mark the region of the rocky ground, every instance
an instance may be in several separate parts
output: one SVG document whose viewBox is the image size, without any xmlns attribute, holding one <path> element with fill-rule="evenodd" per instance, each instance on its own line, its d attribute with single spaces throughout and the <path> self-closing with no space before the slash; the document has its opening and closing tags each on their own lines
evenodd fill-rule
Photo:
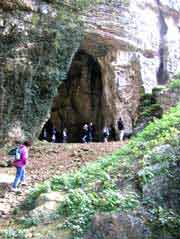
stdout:
<svg viewBox="0 0 180 239">
<path fill-rule="evenodd" d="M 80 167 L 85 164 L 89 161 L 95 160 L 99 157 L 111 153 L 122 146 L 122 143 L 118 142 L 99 143 L 83 144 L 56 144 L 41 142 L 34 145 L 30 152 L 29 162 L 27 166 L 27 185 L 22 187 L 22 193 L 17 193 L 11 192 L 11 182 L 13 181 L 15 173 L 15 167 L 2 167 L 5 161 L 8 159 L 6 155 L 0 152 L 1 165 L 0 170 L 0 226 L 1 228 L 7 225 L 14 209 L 24 200 L 27 194 L 29 189 L 33 187 L 34 185 L 50 178 L 55 175 L 71 171 Z"/>
</svg>

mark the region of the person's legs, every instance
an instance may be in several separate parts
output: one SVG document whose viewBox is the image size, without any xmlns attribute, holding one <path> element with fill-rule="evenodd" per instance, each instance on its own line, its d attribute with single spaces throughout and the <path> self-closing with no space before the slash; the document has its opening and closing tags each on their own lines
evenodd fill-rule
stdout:
<svg viewBox="0 0 180 239">
<path fill-rule="evenodd" d="M 124 134 L 124 130 L 121 130 L 120 133 L 120 141 L 123 141 Z"/>
<path fill-rule="evenodd" d="M 90 131 L 89 136 L 89 142 L 92 142 L 92 133 Z"/>
<path fill-rule="evenodd" d="M 16 170 L 16 174 L 15 179 L 12 185 L 13 188 L 16 189 L 21 179 L 23 171 L 23 168 L 18 167 Z"/>
<path fill-rule="evenodd" d="M 65 135 L 63 138 L 63 143 L 67 143 L 67 137 Z"/>
<path fill-rule="evenodd" d="M 82 138 L 83 143 L 87 143 L 87 135 L 83 135 L 85 136 Z"/>
<path fill-rule="evenodd" d="M 25 168 L 22 168 L 21 178 L 20 179 L 20 183 L 24 184 L 25 178 Z"/>
<path fill-rule="evenodd" d="M 85 136 L 82 137 L 82 142 L 85 143 Z"/>
<path fill-rule="evenodd" d="M 121 140 L 121 130 L 119 130 L 118 133 L 118 140 Z"/>
</svg>

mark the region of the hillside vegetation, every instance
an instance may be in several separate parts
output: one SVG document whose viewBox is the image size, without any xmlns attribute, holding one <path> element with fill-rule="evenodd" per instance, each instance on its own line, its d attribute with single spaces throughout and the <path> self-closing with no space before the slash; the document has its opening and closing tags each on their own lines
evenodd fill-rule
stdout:
<svg viewBox="0 0 180 239">
<path fill-rule="evenodd" d="M 16 229 L 10 229 L 14 232 L 7 230 L 4 233 L 4 238 L 27 238 L 26 233 L 30 230 L 34 231 L 37 225 L 41 224 L 43 228 L 44 219 L 42 215 L 30 216 L 32 211 L 36 210 L 37 201 L 39 197 L 48 192 L 55 191 L 59 191 L 62 195 L 62 199 L 57 209 L 51 212 L 49 224 L 56 222 L 56 227 L 49 231 L 49 238 L 56 238 L 55 233 L 62 230 L 68 231 L 68 238 L 82 238 L 91 231 L 92 218 L 98 214 L 106 213 L 120 213 L 124 212 L 140 216 L 148 232 L 145 238 L 178 238 L 180 225 L 178 193 L 180 149 L 179 147 L 180 123 L 180 105 L 176 105 L 169 113 L 164 114 L 163 119 L 156 119 L 145 128 L 143 132 L 139 133 L 136 137 L 132 138 L 128 144 L 110 156 L 104 157 L 99 160 L 82 167 L 80 170 L 59 176 L 54 176 L 51 180 L 40 185 L 31 191 L 21 207 L 21 210 L 17 208 L 16 213 L 22 215 L 22 209 L 25 216 L 16 222 Z M 105 238 L 100 230 L 97 233 L 98 237 L 95 230 L 94 238 Z M 18 236 L 22 233 L 23 237 Z M 33 237 L 36 238 L 45 238 L 43 237 Z"/>
</svg>

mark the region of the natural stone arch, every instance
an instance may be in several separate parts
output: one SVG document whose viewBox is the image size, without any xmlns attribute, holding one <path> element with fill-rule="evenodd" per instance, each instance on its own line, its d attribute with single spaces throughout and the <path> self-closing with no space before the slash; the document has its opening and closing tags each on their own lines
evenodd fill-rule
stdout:
<svg viewBox="0 0 180 239">
<path fill-rule="evenodd" d="M 58 95 L 54 98 L 52 110 L 51 115 L 51 119 L 54 127 L 61 133 L 64 127 L 68 128 L 69 134 L 69 141 L 74 142 L 81 141 L 81 135 L 83 124 L 93 122 L 95 126 L 96 130 L 96 139 L 94 140 L 99 140 L 101 129 L 103 125 L 102 102 L 102 89 L 101 68 L 96 58 L 89 54 L 85 50 L 79 49 L 76 53 L 72 61 L 70 69 L 68 73 L 67 79 L 61 84 L 58 91 Z M 57 140 L 60 141 L 60 139 Z"/>
<path fill-rule="evenodd" d="M 141 71 L 141 64 L 140 53 L 135 50 L 136 49 L 131 48 L 129 44 L 112 37 L 101 32 L 88 32 L 82 44 L 81 43 L 81 48 L 89 52 L 95 57 L 96 57 L 101 67 L 102 73 L 102 83 L 103 87 L 102 92 L 102 113 L 104 121 L 104 124 L 109 125 L 113 124 L 116 128 L 116 123 L 119 117 L 122 117 L 125 123 L 125 129 L 127 133 L 131 133 L 133 129 L 133 123 L 136 119 L 138 114 L 138 109 L 141 89 L 143 85 Z"/>
<path fill-rule="evenodd" d="M 111 42 L 99 35 L 87 34 L 84 40 L 81 44 L 72 61 L 67 79 L 61 84 L 58 91 L 58 95 L 54 98 L 51 115 L 51 119 L 55 128 L 61 133 L 64 127 L 68 128 L 70 132 L 70 141 L 80 141 L 82 127 L 84 123 L 93 122 L 96 128 L 96 140 L 100 140 L 102 129 L 104 125 L 108 126 L 112 125 L 116 127 L 116 123 L 119 117 L 122 117 L 125 123 L 125 129 L 127 133 L 131 133 L 133 129 L 133 122 L 137 116 L 141 89 L 142 85 L 139 59 L 137 54 L 133 52 L 129 52 L 125 46 L 112 40 Z"/>
</svg>

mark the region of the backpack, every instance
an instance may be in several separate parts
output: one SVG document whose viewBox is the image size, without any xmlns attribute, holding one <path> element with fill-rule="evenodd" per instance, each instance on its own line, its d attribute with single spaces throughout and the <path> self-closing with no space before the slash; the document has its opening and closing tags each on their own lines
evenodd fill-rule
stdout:
<svg viewBox="0 0 180 239">
<path fill-rule="evenodd" d="M 20 148 L 18 147 L 11 149 L 8 153 L 9 156 L 13 156 L 14 158 L 14 160 L 20 160 L 21 159 L 21 155 Z"/>
</svg>

